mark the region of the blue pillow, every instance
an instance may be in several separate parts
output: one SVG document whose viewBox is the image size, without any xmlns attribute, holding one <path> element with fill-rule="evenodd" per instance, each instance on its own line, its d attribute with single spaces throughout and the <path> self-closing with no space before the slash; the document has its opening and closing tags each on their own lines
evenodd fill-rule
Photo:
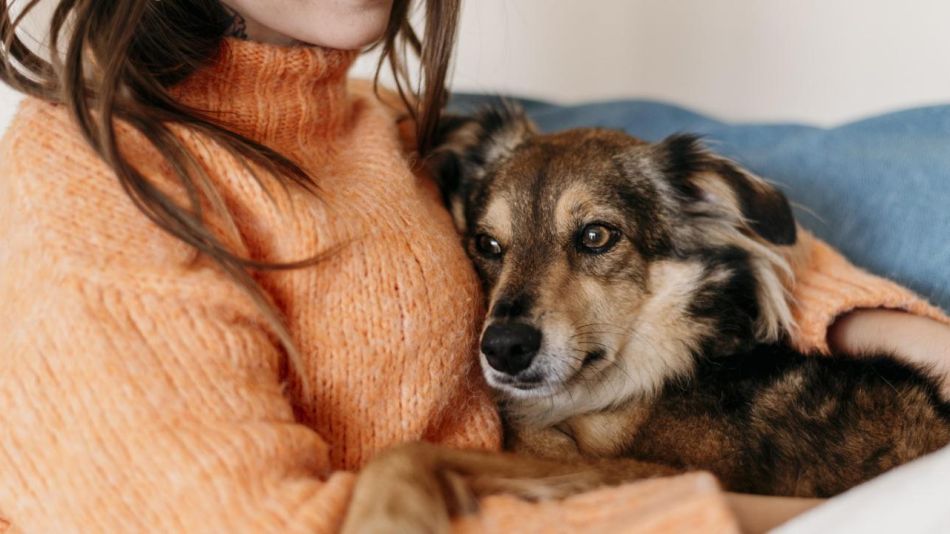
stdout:
<svg viewBox="0 0 950 534">
<path fill-rule="evenodd" d="M 926 107 L 886 114 L 832 128 L 823 128 L 798 124 L 738 124 L 722 122 L 677 106 L 642 100 L 629 100 L 562 106 L 534 100 L 511 99 L 520 103 L 543 131 L 554 131 L 581 126 L 596 126 L 620 129 L 646 140 L 655 141 L 679 131 L 701 134 L 713 150 L 733 159 L 779 186 L 792 202 L 800 223 L 845 254 L 853 263 L 912 288 L 946 310 L 950 310 L 950 105 Z M 464 113 L 497 100 L 496 96 L 455 94 L 450 109 Z"/>
</svg>

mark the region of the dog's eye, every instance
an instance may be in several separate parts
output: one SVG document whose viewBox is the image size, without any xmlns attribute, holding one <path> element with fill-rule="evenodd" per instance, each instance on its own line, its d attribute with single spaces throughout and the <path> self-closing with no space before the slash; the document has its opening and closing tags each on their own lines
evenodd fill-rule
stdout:
<svg viewBox="0 0 950 534">
<path fill-rule="evenodd" d="M 595 223 L 586 226 L 582 229 L 578 237 L 578 244 L 581 251 L 593 254 L 600 254 L 608 251 L 616 244 L 619 239 L 620 235 L 619 231 L 603 224 Z"/>
<path fill-rule="evenodd" d="M 503 250 L 498 240 L 491 236 L 486 234 L 481 234 L 475 237 L 475 244 L 477 252 L 484 257 L 491 259 L 497 259 L 501 257 L 503 253 Z"/>
</svg>

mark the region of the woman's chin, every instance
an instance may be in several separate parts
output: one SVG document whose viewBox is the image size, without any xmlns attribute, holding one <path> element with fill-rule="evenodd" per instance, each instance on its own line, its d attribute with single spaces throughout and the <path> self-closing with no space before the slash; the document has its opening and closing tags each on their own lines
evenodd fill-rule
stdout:
<svg viewBox="0 0 950 534">
<path fill-rule="evenodd" d="M 385 34 L 392 10 L 392 0 L 307 0 L 293 5 L 287 0 L 276 1 L 271 7 L 247 0 L 232 0 L 228 3 L 245 18 L 248 37 L 253 40 L 280 45 L 305 44 L 344 50 L 361 50 L 379 41 Z"/>
<path fill-rule="evenodd" d="M 324 34 L 316 35 L 305 35 L 296 37 L 297 42 L 309 45 L 341 50 L 362 50 L 376 43 L 383 37 L 385 28 L 381 31 L 369 31 L 361 33 L 349 33 L 337 35 L 329 35 Z"/>
<path fill-rule="evenodd" d="M 379 41 L 384 35 L 388 26 L 392 7 L 391 2 L 369 2 L 360 8 L 345 5 L 335 8 L 323 8 L 321 13 L 315 13 L 313 17 L 302 18 L 309 23 L 295 25 L 288 34 L 301 42 L 324 47 L 345 50 L 361 50 Z"/>
</svg>

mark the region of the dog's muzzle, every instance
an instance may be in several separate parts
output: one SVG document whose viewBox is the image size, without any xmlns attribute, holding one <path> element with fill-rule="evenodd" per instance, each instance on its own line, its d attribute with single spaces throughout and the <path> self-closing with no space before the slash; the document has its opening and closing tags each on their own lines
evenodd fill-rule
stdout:
<svg viewBox="0 0 950 534">
<path fill-rule="evenodd" d="M 542 336 L 541 331 L 530 325 L 519 322 L 503 322 L 493 324 L 487 327 L 482 337 L 481 350 L 490 366 L 497 371 L 513 376 L 530 367 L 541 346 Z"/>
</svg>

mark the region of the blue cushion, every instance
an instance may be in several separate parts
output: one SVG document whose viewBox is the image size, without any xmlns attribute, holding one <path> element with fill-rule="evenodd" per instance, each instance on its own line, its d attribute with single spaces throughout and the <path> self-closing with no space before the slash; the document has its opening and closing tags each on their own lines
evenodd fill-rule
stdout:
<svg viewBox="0 0 950 534">
<path fill-rule="evenodd" d="M 596 126 L 620 129 L 652 142 L 676 132 L 700 133 L 715 151 L 732 158 L 781 187 L 793 203 L 799 222 L 842 252 L 856 264 L 912 288 L 946 310 L 950 310 L 950 105 L 926 107 L 886 114 L 832 128 L 823 128 L 798 124 L 729 124 L 677 106 L 642 100 L 613 101 L 570 106 L 560 106 L 535 100 L 511 99 L 520 103 L 544 132 L 582 126 Z M 484 95 L 456 95 L 451 103 L 453 111 L 468 112 L 498 98 Z"/>
</svg>

